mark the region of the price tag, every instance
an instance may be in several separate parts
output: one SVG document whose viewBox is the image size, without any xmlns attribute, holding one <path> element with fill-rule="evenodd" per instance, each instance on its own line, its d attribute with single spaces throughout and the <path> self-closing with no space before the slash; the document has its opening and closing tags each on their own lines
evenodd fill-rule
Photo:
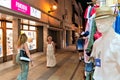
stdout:
<svg viewBox="0 0 120 80">
<path fill-rule="evenodd" d="M 97 67 L 101 67 L 101 59 L 97 58 L 95 60 L 95 66 Z"/>
</svg>

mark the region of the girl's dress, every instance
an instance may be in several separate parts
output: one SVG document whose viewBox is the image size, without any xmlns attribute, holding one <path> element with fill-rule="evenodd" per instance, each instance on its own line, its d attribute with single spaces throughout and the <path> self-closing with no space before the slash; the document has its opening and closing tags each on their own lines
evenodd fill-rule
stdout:
<svg viewBox="0 0 120 80">
<path fill-rule="evenodd" d="M 53 41 L 52 43 L 51 41 L 50 45 L 48 42 L 47 47 L 47 67 L 54 67 L 56 64 L 56 59 L 54 53 Z"/>
</svg>

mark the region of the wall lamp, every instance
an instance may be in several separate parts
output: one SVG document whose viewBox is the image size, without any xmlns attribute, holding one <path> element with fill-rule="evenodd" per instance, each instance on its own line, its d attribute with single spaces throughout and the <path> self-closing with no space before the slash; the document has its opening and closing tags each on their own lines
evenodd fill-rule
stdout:
<svg viewBox="0 0 120 80">
<path fill-rule="evenodd" d="M 57 5 L 55 4 L 54 3 L 48 12 L 49 13 L 53 12 L 57 9 Z"/>
</svg>

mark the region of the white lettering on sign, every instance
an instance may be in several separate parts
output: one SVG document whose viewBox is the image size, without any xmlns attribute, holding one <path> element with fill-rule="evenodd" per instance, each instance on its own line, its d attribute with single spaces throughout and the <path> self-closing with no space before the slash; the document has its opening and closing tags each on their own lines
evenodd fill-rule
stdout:
<svg viewBox="0 0 120 80">
<path fill-rule="evenodd" d="M 0 0 L 0 6 L 1 6 L 11 9 L 11 0 Z"/>
<path fill-rule="evenodd" d="M 32 16 L 40 19 L 41 17 L 41 11 L 38 10 L 32 7 L 31 6 L 31 10 L 30 15 Z"/>
<path fill-rule="evenodd" d="M 16 2 L 16 7 L 17 7 L 22 10 L 27 11 L 27 6 L 24 5 L 18 2 Z"/>
</svg>

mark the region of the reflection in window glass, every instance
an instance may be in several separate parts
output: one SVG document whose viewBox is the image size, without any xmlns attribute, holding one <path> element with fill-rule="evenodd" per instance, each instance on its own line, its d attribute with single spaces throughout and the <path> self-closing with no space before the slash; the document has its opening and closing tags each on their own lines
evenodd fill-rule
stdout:
<svg viewBox="0 0 120 80">
<path fill-rule="evenodd" d="M 23 25 L 23 29 L 25 30 L 28 30 L 28 25 Z"/>
<path fill-rule="evenodd" d="M 7 22 L 6 25 L 7 28 L 12 28 L 12 23 Z"/>
<path fill-rule="evenodd" d="M 29 29 L 32 30 L 36 30 L 36 27 L 30 26 Z"/>
<path fill-rule="evenodd" d="M 21 31 L 21 33 L 25 33 L 27 35 L 28 39 L 27 43 L 28 43 L 29 50 L 37 49 L 36 48 L 36 32 L 34 31 Z"/>
<path fill-rule="evenodd" d="M 13 36 L 12 36 L 13 34 L 12 30 L 7 30 L 7 55 L 13 54 L 12 49 L 13 51 Z"/>
<path fill-rule="evenodd" d="M 4 56 L 3 55 L 2 50 L 2 29 L 0 29 L 0 57 Z"/>
</svg>

